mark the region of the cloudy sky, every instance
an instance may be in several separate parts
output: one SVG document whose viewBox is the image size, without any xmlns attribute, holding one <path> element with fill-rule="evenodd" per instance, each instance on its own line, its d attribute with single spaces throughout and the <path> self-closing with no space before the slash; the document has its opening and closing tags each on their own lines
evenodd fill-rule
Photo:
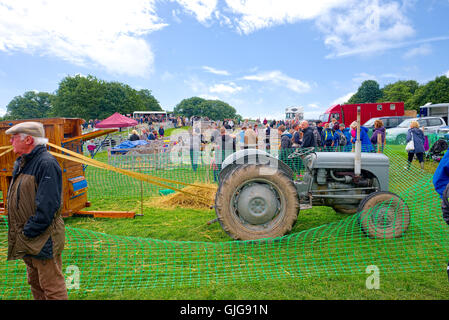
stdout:
<svg viewBox="0 0 449 320">
<path fill-rule="evenodd" d="M 245 117 L 283 117 L 285 108 L 291 106 L 304 106 L 307 118 L 315 118 L 331 105 L 348 99 L 365 79 L 375 79 L 381 86 L 395 81 L 414 79 L 422 84 L 444 74 L 449 75 L 449 0 L 127 0 L 0 0 L 0 114 L 4 114 L 7 104 L 16 96 L 31 90 L 54 92 L 63 78 L 68 75 L 92 75 L 107 81 L 120 81 L 138 89 L 150 89 L 165 110 L 172 110 L 182 99 L 194 96 L 225 101 L 236 108 L 238 113 Z"/>
</svg>

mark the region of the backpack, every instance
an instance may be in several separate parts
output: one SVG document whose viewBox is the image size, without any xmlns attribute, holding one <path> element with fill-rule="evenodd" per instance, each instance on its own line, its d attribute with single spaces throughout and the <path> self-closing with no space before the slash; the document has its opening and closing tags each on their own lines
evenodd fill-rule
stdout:
<svg viewBox="0 0 449 320">
<path fill-rule="evenodd" d="M 300 135 L 298 131 L 295 131 L 293 138 L 293 142 L 296 144 L 299 144 L 300 142 Z"/>
<path fill-rule="evenodd" d="M 329 129 L 325 129 L 324 132 L 324 138 L 325 142 L 327 142 L 333 139 L 333 135 L 331 130 Z"/>
<path fill-rule="evenodd" d="M 346 146 L 347 142 L 347 138 L 346 137 L 342 132 L 338 132 L 339 138 L 339 145 L 342 146 Z"/>
</svg>

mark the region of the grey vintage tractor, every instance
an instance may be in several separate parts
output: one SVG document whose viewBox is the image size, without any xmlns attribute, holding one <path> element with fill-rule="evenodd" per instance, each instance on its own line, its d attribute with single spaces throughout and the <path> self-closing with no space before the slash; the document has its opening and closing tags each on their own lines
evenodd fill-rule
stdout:
<svg viewBox="0 0 449 320">
<path fill-rule="evenodd" d="M 372 238 L 393 238 L 402 236 L 409 226 L 410 220 L 410 213 L 407 205 L 399 196 L 388 191 L 389 185 L 389 159 L 386 155 L 378 153 L 344 152 L 315 152 L 314 148 L 308 149 L 298 149 L 289 156 L 290 160 L 300 156 L 305 168 L 302 178 L 297 178 L 293 170 L 285 163 L 261 150 L 253 149 L 241 150 L 227 157 L 223 162 L 219 177 L 219 186 L 215 200 L 215 209 L 218 221 L 227 234 L 235 239 L 245 240 L 278 237 L 290 232 L 297 219 L 300 209 L 307 209 L 316 205 L 333 207 L 337 212 L 358 214 L 358 221 L 364 233 Z"/>
</svg>

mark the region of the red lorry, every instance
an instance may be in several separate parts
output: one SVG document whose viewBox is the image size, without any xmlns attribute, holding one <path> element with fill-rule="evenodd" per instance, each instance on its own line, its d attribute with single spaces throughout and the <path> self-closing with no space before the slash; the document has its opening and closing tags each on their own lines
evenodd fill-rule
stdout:
<svg viewBox="0 0 449 320">
<path fill-rule="evenodd" d="M 384 102 L 382 103 L 371 103 L 336 105 L 332 106 L 325 111 L 325 113 L 320 116 L 319 120 L 321 120 L 323 125 L 330 122 L 334 118 L 340 123 L 344 123 L 348 127 L 352 122 L 357 120 L 357 106 L 361 106 L 361 117 L 360 122 L 362 125 L 367 121 L 373 118 L 391 116 L 404 116 L 404 102 Z"/>
</svg>

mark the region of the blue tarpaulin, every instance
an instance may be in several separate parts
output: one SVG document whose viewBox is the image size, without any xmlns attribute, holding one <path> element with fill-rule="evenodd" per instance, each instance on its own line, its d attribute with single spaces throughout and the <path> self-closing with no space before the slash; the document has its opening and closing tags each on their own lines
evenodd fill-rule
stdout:
<svg viewBox="0 0 449 320">
<path fill-rule="evenodd" d="M 123 151 L 120 149 L 129 149 L 137 147 L 135 146 L 145 145 L 150 143 L 144 140 L 140 140 L 130 141 L 128 140 L 123 142 L 117 146 L 111 149 L 111 154 L 116 153 L 114 152 L 119 152 Z"/>
<path fill-rule="evenodd" d="M 140 140 L 130 141 L 128 140 L 123 142 L 111 150 L 118 149 L 126 149 L 133 148 L 140 145 L 144 145 L 148 144 L 148 142 L 144 140 Z"/>
</svg>

